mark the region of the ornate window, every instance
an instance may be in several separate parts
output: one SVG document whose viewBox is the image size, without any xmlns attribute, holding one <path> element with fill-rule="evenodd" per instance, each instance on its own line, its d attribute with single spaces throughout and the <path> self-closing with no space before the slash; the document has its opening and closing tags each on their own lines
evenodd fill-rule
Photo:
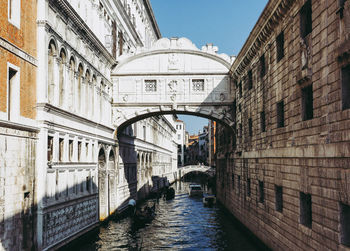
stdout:
<svg viewBox="0 0 350 251">
<path fill-rule="evenodd" d="M 195 91 L 204 91 L 204 79 L 193 79 L 192 82 L 192 90 Z"/>
<path fill-rule="evenodd" d="M 145 80 L 145 91 L 148 92 L 156 92 L 157 90 L 157 81 L 155 80 Z"/>
</svg>

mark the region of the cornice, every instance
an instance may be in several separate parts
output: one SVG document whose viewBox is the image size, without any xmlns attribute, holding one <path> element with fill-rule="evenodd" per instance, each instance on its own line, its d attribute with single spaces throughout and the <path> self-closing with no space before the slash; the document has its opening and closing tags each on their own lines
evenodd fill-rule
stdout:
<svg viewBox="0 0 350 251">
<path fill-rule="evenodd" d="M 149 1 L 150 0 L 144 0 L 144 4 L 151 19 L 152 25 L 154 29 L 154 30 L 156 33 L 157 39 L 160 39 L 162 37 L 161 34 L 159 27 L 155 18 L 153 10 Z"/>
<path fill-rule="evenodd" d="M 136 29 L 135 28 L 132 24 L 129 16 L 126 12 L 120 1 L 121 0 L 114 0 L 114 2 L 119 12 L 126 24 L 129 31 L 131 32 L 135 39 L 137 44 L 142 47 L 143 45 L 142 41 L 137 33 Z M 117 18 L 116 16 L 115 18 Z"/>
<path fill-rule="evenodd" d="M 119 67 L 120 69 L 123 65 L 139 58 L 155 55 L 162 54 L 162 55 L 167 54 L 178 53 L 185 54 L 189 54 L 198 56 L 202 56 L 206 58 L 209 58 L 220 63 L 225 66 L 229 71 L 230 67 L 230 63 L 221 57 L 215 54 L 212 54 L 201 51 L 181 49 L 165 49 L 163 50 L 153 50 L 145 52 L 140 53 L 129 57 L 120 62 L 114 70 L 115 72 Z"/>
<path fill-rule="evenodd" d="M 114 128 L 98 123 L 81 116 L 62 109 L 50 104 L 46 103 L 38 103 L 36 107 L 43 110 L 46 112 L 59 115 L 59 116 L 69 118 L 76 121 L 84 123 L 86 125 L 107 131 L 113 132 Z M 47 121 L 47 123 L 52 123 L 49 121 Z"/>
<path fill-rule="evenodd" d="M 79 30 L 80 34 L 89 41 L 92 46 L 99 50 L 102 55 L 106 58 L 111 65 L 115 65 L 116 61 L 103 45 L 100 41 L 76 12 L 68 2 L 67 0 L 49 0 L 50 4 L 54 6 L 67 17 L 71 19 L 72 19 L 73 23 L 74 23 L 75 29 Z"/>
<path fill-rule="evenodd" d="M 271 35 L 282 19 L 286 14 L 295 1 L 291 0 L 270 0 L 263 11 L 254 27 L 245 43 L 231 67 L 230 73 L 234 79 L 241 75 L 245 72 L 245 68 L 249 66 L 251 62 L 258 53 L 261 48 L 265 45 L 268 39 Z"/>
</svg>

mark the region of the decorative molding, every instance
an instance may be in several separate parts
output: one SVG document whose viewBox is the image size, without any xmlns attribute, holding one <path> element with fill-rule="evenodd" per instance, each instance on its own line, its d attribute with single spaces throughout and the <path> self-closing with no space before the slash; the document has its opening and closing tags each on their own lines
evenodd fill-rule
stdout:
<svg viewBox="0 0 350 251">
<path fill-rule="evenodd" d="M 0 38 L 0 47 L 12 53 L 26 61 L 31 64 L 35 66 L 37 66 L 37 59 L 36 59 L 32 56 L 16 46 L 8 41 L 1 37 Z"/>
</svg>

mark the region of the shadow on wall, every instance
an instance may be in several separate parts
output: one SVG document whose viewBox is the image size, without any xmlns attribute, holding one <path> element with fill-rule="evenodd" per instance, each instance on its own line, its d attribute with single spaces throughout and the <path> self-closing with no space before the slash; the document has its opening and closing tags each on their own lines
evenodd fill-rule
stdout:
<svg viewBox="0 0 350 251">
<path fill-rule="evenodd" d="M 169 185 L 168 179 L 164 177 L 154 176 L 153 173 L 154 157 L 152 152 L 142 151 L 137 151 L 135 147 L 137 133 L 131 124 L 118 134 L 119 142 L 119 174 L 125 174 L 121 176 L 123 180 L 119 179 L 119 184 L 118 191 L 120 199 L 123 201 L 118 208 L 119 211 L 123 210 L 127 205 L 129 199 L 142 200 L 152 193 L 157 193 L 157 190 L 165 186 Z"/>
</svg>

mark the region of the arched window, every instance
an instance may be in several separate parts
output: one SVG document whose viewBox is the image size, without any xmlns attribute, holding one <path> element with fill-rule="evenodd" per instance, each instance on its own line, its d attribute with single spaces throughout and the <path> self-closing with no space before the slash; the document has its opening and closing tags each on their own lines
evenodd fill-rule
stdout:
<svg viewBox="0 0 350 251">
<path fill-rule="evenodd" d="M 62 50 L 61 48 L 60 54 L 59 71 L 59 105 L 61 106 L 63 105 L 66 98 L 65 91 L 66 86 L 65 85 L 65 69 L 66 57 L 66 53 L 63 48 Z"/>
<path fill-rule="evenodd" d="M 85 75 L 85 79 L 84 94 L 84 101 L 83 99 L 84 105 L 84 114 L 87 115 L 88 115 L 89 110 L 90 108 L 89 101 L 89 97 L 90 89 L 89 91 L 90 79 L 90 72 L 91 71 L 87 70 Z"/>
<path fill-rule="evenodd" d="M 103 108 L 104 100 L 103 92 L 104 88 L 104 84 L 103 81 L 101 81 L 100 88 L 99 107 L 100 121 L 102 122 L 104 118 L 103 114 L 104 114 Z"/>
<path fill-rule="evenodd" d="M 55 81 L 54 72 L 54 60 L 57 55 L 56 49 L 56 45 L 54 41 L 52 39 L 49 44 L 48 51 L 48 102 L 53 104 L 54 98 Z"/>
<path fill-rule="evenodd" d="M 97 79 L 95 75 L 93 75 L 92 80 L 92 85 L 90 85 L 90 96 L 89 100 L 90 108 L 91 117 L 94 118 L 95 112 L 95 87 L 97 84 Z"/>
<path fill-rule="evenodd" d="M 78 69 L 78 73 L 77 90 L 77 95 L 76 99 L 77 104 L 76 109 L 77 113 L 81 113 L 82 109 L 81 111 L 82 105 L 81 107 L 82 99 L 81 100 L 82 92 L 82 84 L 83 72 L 83 68 L 82 64 L 79 64 Z"/>
<path fill-rule="evenodd" d="M 69 94 L 68 94 L 69 104 L 69 108 L 72 112 L 73 111 L 74 103 L 74 96 L 75 76 L 74 77 L 75 71 L 75 61 L 73 57 L 71 57 L 69 63 L 69 85 L 68 90 Z"/>
</svg>

